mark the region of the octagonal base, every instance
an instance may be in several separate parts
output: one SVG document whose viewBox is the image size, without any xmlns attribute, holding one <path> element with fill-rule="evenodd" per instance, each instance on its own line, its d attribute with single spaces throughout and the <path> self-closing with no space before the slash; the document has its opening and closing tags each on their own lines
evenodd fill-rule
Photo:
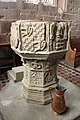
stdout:
<svg viewBox="0 0 80 120">
<path fill-rule="evenodd" d="M 23 95 L 26 101 L 28 102 L 40 104 L 46 104 L 50 103 L 52 99 L 51 98 L 51 92 L 53 94 L 54 93 L 54 89 L 57 84 L 56 83 L 53 85 L 49 86 L 45 88 L 41 88 L 37 87 L 34 88 L 34 87 L 25 86 L 23 82 Z M 50 88 L 51 88 L 51 89 L 50 90 Z"/>
<path fill-rule="evenodd" d="M 45 60 L 30 60 L 24 59 L 23 61 L 24 69 L 25 67 L 24 72 L 24 77 L 22 83 L 23 81 L 23 94 L 25 99 L 29 102 L 31 102 L 41 104 L 46 104 L 50 102 L 51 102 L 50 90 L 51 91 L 53 91 L 59 80 L 58 79 L 56 73 L 58 61 L 54 60 L 50 61 L 52 60 L 49 61 Z"/>
</svg>

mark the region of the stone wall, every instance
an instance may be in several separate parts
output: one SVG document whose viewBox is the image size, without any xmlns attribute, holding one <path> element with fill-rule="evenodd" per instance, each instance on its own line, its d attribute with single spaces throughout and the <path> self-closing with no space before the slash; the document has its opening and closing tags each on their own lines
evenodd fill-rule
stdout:
<svg viewBox="0 0 80 120">
<path fill-rule="evenodd" d="M 6 2 L 0 2 L 0 18 L 5 19 L 15 19 L 15 20 L 19 19 L 17 20 L 21 19 L 25 19 L 30 20 L 28 19 L 37 20 L 45 20 L 50 21 L 59 20 L 63 20 L 63 21 L 65 20 L 72 21 L 71 24 L 72 28 L 71 33 L 71 38 L 80 38 L 80 33 L 79 35 L 80 31 L 80 0 L 63 0 L 64 5 L 63 3 L 61 6 L 60 1 L 61 0 L 58 0 L 58 4 L 57 8 L 56 6 L 46 6 L 40 3 L 38 5 L 30 3 L 25 3 L 20 0 L 17 0 L 17 2 L 10 2 L 4 3 Z M 20 4 L 20 9 L 17 3 L 20 2 L 20 1 L 22 2 L 18 4 Z M 65 1 L 68 1 L 66 3 L 68 4 L 66 5 L 65 6 Z M 22 7 L 21 5 L 22 3 Z"/>
<path fill-rule="evenodd" d="M 26 4 L 27 6 L 27 8 L 23 10 L 20 11 L 20 18 L 22 19 L 26 19 L 30 20 L 28 19 L 37 20 L 46 20 L 53 21 L 54 20 L 57 13 L 57 7 L 45 6 L 43 4 L 35 5 L 30 4 Z"/>
<path fill-rule="evenodd" d="M 0 0 L 0 9 L 16 9 L 16 2 L 1 2 Z"/>
<path fill-rule="evenodd" d="M 72 39 L 75 38 L 80 38 L 80 0 L 68 0 L 67 9 L 67 14 L 63 13 L 64 18 L 68 20 L 69 18 L 72 22 L 72 25 L 71 23 L 72 27 L 71 33 Z"/>
<path fill-rule="evenodd" d="M 80 50 L 79 40 L 80 38 L 80 0 L 66 0 L 62 0 L 63 2 L 63 3 L 62 5 L 61 0 L 57 0 L 59 1 L 58 2 L 57 6 L 46 6 L 40 3 L 38 5 L 30 3 L 25 3 L 21 1 L 23 0 L 17 0 L 17 2 L 0 2 L 0 44 L 7 43 L 9 43 L 10 35 L 10 27 L 12 22 L 18 20 L 38 20 L 45 21 L 43 20 L 50 21 L 59 20 L 59 21 L 63 20 L 62 21 L 66 20 L 67 21 L 71 21 L 71 40 L 73 48 L 75 47 L 75 40 L 76 42 L 76 47 L 77 45 Z M 0 54 L 3 58 L 4 57 L 3 50 L 1 51 L 0 49 Z M 67 4 L 65 6 L 65 1 L 66 1 Z"/>
</svg>

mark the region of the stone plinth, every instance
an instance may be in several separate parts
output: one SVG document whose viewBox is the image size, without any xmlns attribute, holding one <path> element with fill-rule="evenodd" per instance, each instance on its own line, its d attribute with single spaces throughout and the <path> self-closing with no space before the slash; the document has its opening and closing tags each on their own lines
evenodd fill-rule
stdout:
<svg viewBox="0 0 80 120">
<path fill-rule="evenodd" d="M 7 74 L 8 72 L 8 78 L 9 80 L 13 80 L 14 82 L 18 82 L 22 81 L 24 73 L 24 66 L 20 66 L 16 67 L 13 67 L 12 70 L 8 70 Z"/>
<path fill-rule="evenodd" d="M 70 29 L 69 28 L 70 24 L 66 22 L 46 22 L 48 21 L 43 22 L 35 21 L 37 22 L 31 21 L 22 20 L 20 21 L 19 21 L 12 23 L 11 30 L 11 47 L 21 58 L 22 59 L 25 70 L 24 71 L 23 86 L 23 94 L 27 101 L 31 102 L 35 102 L 41 104 L 46 104 L 51 101 L 50 92 L 50 88 L 54 89 L 55 86 L 58 82 L 57 74 L 56 73 L 58 62 L 65 54 L 66 51 L 68 50 L 69 38 Z"/>
</svg>

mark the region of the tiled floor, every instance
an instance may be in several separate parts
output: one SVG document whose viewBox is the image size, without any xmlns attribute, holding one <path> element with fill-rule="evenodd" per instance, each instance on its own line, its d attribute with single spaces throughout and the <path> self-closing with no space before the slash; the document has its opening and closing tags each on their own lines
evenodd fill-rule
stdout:
<svg viewBox="0 0 80 120">
<path fill-rule="evenodd" d="M 23 98 L 22 82 L 19 82 L 15 84 L 13 81 L 10 81 L 8 85 L 0 92 L 0 106 L 4 120 L 78 120 L 76 119 L 74 118 L 79 118 L 77 119 L 80 120 L 80 91 L 80 87 L 77 87 L 79 86 L 73 84 L 67 80 L 66 81 L 63 77 L 59 76 L 58 75 L 61 85 L 64 85 L 67 89 L 66 93 L 65 94 L 65 98 L 67 110 L 66 108 L 67 111 L 63 112 L 65 113 L 60 115 L 55 115 L 52 108 L 52 104 L 51 103 L 46 105 L 38 105 L 41 103 L 37 104 L 29 103 Z"/>
<path fill-rule="evenodd" d="M 0 74 L 0 91 L 9 81 L 7 76 L 7 72 Z"/>
<path fill-rule="evenodd" d="M 57 72 L 58 75 L 63 77 L 73 83 L 79 86 L 80 86 L 80 74 L 79 69 L 72 68 L 65 65 L 61 63 L 58 65 Z M 7 72 L 6 72 L 2 74 L 0 74 L 0 91 L 9 81 L 7 76 Z"/>
<path fill-rule="evenodd" d="M 79 86 L 80 86 L 80 71 L 75 68 L 71 68 L 70 66 L 65 65 L 61 63 L 58 65 L 57 72 L 58 75 L 63 77 L 73 83 Z"/>
</svg>

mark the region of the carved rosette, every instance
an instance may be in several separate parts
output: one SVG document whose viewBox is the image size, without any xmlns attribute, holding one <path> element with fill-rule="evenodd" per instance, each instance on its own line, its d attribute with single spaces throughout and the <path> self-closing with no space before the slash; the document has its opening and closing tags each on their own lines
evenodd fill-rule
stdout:
<svg viewBox="0 0 80 120">
<path fill-rule="evenodd" d="M 70 24 L 67 22 L 50 22 L 44 21 L 46 22 L 42 22 L 36 21 L 38 22 L 22 20 L 21 21 L 17 21 L 13 23 L 12 22 L 11 31 L 11 37 L 10 41 L 11 43 L 11 47 L 21 58 L 23 62 L 23 64 L 25 68 L 24 73 L 24 77 L 22 82 L 23 84 L 23 94 L 27 101 L 35 102 L 41 104 L 46 104 L 51 101 L 50 92 L 50 86 L 52 89 L 56 86 L 53 84 L 57 84 L 58 82 L 57 74 L 56 74 L 58 62 L 64 55 L 65 53 L 68 49 L 70 33 Z"/>
</svg>

